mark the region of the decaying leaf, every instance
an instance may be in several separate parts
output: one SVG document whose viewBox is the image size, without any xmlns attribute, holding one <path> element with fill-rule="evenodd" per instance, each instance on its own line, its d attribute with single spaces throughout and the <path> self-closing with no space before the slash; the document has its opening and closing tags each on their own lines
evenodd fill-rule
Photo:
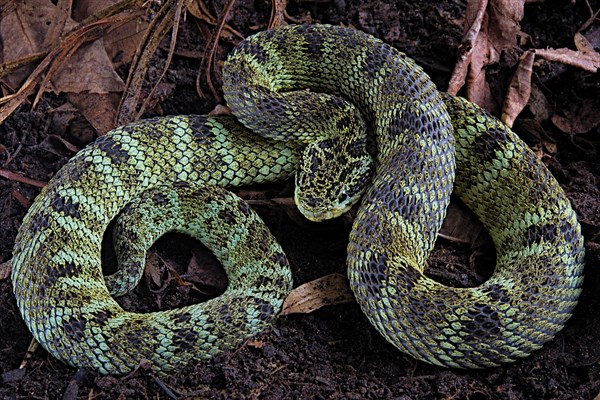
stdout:
<svg viewBox="0 0 600 400">
<path fill-rule="evenodd" d="M 491 49 L 490 62 L 496 62 L 499 60 L 501 51 L 513 49 L 517 46 L 517 40 L 519 36 L 524 35 L 520 28 L 520 22 L 524 15 L 524 0 L 491 0 L 488 9 L 490 17 L 489 27 L 490 45 Z"/>
<path fill-rule="evenodd" d="M 578 51 L 564 48 L 558 49 L 538 49 L 527 51 L 521 56 L 518 68 L 512 80 L 505 99 L 502 117 L 503 122 L 511 127 L 518 115 L 528 103 L 531 92 L 531 78 L 535 55 L 550 61 L 554 61 L 573 66 L 595 73 L 600 66 L 600 55 L 594 49 L 592 44 L 582 35 L 578 33 L 573 38 Z M 570 115 L 563 117 L 553 115 L 552 120 L 558 128 L 568 133 L 584 133 L 598 125 L 599 114 L 596 102 L 586 102 L 577 108 L 577 115 Z"/>
<path fill-rule="evenodd" d="M 189 262 L 185 276 L 186 281 L 194 283 L 203 288 L 202 292 L 206 294 L 213 294 L 222 291 L 227 287 L 228 279 L 221 265 L 214 255 L 207 250 L 202 251 L 198 249 L 192 249 L 192 257 Z"/>
<path fill-rule="evenodd" d="M 118 93 L 94 94 L 96 93 L 68 93 L 68 100 L 75 106 L 99 134 L 103 134 L 114 128 L 114 120 L 121 95 Z"/>
<path fill-rule="evenodd" d="M 187 11 L 194 16 L 194 17 L 207 23 L 210 25 L 215 26 L 218 24 L 218 19 L 211 14 L 206 7 L 203 1 L 194 1 L 188 6 Z M 245 37 L 239 32 L 234 29 L 228 24 L 224 24 L 222 33 L 221 34 L 221 39 L 225 39 L 227 42 L 236 44 Z"/>
<path fill-rule="evenodd" d="M 452 201 L 448 207 L 446 216 L 439 234 L 442 238 L 463 244 L 467 244 L 473 247 L 477 247 L 485 240 L 486 234 L 482 224 L 473 213 L 463 204 Z"/>
<path fill-rule="evenodd" d="M 12 269 L 12 260 L 8 260 L 0 264 L 0 281 L 8 279 L 11 273 Z"/>
<path fill-rule="evenodd" d="M 567 111 L 563 116 L 555 114 L 550 118 L 554 125 L 562 131 L 569 134 L 580 134 L 588 132 L 600 125 L 600 101 L 588 99 L 573 107 L 571 111 Z"/>
<path fill-rule="evenodd" d="M 324 306 L 348 303 L 354 301 L 354 297 L 348 285 L 348 281 L 345 275 L 335 273 L 325 276 L 299 286 L 290 293 L 285 300 L 281 315 L 285 315 L 297 313 L 310 313 Z"/>
<path fill-rule="evenodd" d="M 11 40 L 4 40 L 0 49 L 0 65 L 10 61 L 24 58 L 32 54 L 41 52 L 45 34 L 48 30 L 48 17 L 46 13 L 51 13 L 54 8 L 50 2 L 38 1 L 27 2 L 26 1 L 16 4 L 12 12 L 4 16 L 0 21 L 0 37 L 5 38 L 11 38 Z M 34 69 L 34 65 L 27 65 L 19 70 L 3 78 L 10 86 L 16 88 L 25 80 Z"/>
<path fill-rule="evenodd" d="M 533 116 L 534 120 L 539 123 L 543 121 L 547 121 L 550 117 L 552 113 L 552 109 L 550 103 L 540 88 L 535 84 L 531 82 L 531 90 L 530 97 L 528 103 L 529 110 Z"/>
<path fill-rule="evenodd" d="M 148 250 L 146 257 L 146 261 L 144 269 L 144 275 L 147 282 L 151 283 L 157 287 L 163 288 L 165 284 L 162 279 L 160 267 L 160 258 L 156 251 L 152 250 Z"/>
</svg>

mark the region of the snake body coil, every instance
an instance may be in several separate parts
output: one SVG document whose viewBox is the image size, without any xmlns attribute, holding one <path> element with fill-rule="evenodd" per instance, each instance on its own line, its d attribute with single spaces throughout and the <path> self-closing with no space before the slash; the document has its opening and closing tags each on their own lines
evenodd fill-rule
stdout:
<svg viewBox="0 0 600 400">
<path fill-rule="evenodd" d="M 228 58 L 223 92 L 242 124 L 268 138 L 249 132 L 229 117 L 172 117 L 149 120 L 114 130 L 80 152 L 60 170 L 32 205 L 21 227 L 14 250 L 12 281 L 19 308 L 34 337 L 54 356 L 74 366 L 92 367 L 103 373 L 127 373 L 145 359 L 157 370 L 169 370 L 194 358 L 207 358 L 270 325 L 292 283 L 284 254 L 254 214 L 237 199 L 218 188 L 286 179 L 295 171 L 301 149 L 292 138 L 320 130 L 323 124 L 344 130 L 349 121 L 343 116 L 319 122 L 338 101 L 316 94 L 324 91 L 348 100 L 360 110 L 367 131 L 374 135 L 377 145 L 374 176 L 364 196 L 350 238 L 348 263 L 351 286 L 362 309 L 378 330 L 397 347 L 415 357 L 438 365 L 472 368 L 492 366 L 526 355 L 554 336 L 569 317 L 582 287 L 583 242 L 575 215 L 565 195 L 547 170 L 512 132 L 475 105 L 440 93 L 414 61 L 373 37 L 351 29 L 315 25 L 288 27 L 260 33 L 242 42 Z M 106 285 L 115 293 L 123 293 L 136 283 L 139 264 L 121 269 L 119 279 L 102 277 L 99 248 L 107 225 L 125 205 L 140 195 L 144 198 L 130 207 L 149 223 L 130 232 L 146 246 L 168 229 L 183 229 L 208 244 L 222 260 L 231 282 L 225 294 L 215 300 L 175 310 L 145 314 L 126 312 L 112 299 Z M 452 188 L 479 217 L 493 237 L 499 261 L 493 276 L 477 288 L 449 288 L 423 276 L 423 268 L 445 214 Z M 169 223 L 153 223 L 157 214 L 169 214 Z M 199 195 L 198 216 L 187 214 Z M 348 162 L 362 156 L 348 154 Z"/>
</svg>

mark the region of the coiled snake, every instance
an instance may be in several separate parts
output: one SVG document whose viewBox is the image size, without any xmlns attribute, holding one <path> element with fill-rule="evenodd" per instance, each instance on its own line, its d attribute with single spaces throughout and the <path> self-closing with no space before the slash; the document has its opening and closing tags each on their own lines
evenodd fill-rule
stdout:
<svg viewBox="0 0 600 400">
<path fill-rule="evenodd" d="M 410 58 L 369 35 L 347 28 L 307 25 L 262 32 L 242 42 L 230 55 L 225 67 L 224 93 L 235 114 L 253 133 L 228 116 L 187 116 L 155 118 L 116 129 L 82 150 L 61 169 L 33 203 L 20 228 L 14 250 L 12 280 L 19 309 L 34 337 L 54 356 L 71 365 L 93 368 L 103 373 L 127 373 L 145 359 L 157 370 L 169 370 L 194 358 L 207 358 L 261 331 L 273 322 L 292 283 L 285 255 L 258 218 L 243 202 L 221 188 L 288 179 L 301 163 L 297 182 L 308 191 L 297 195 L 302 209 L 315 220 L 342 212 L 309 211 L 323 203 L 309 186 L 323 187 L 345 210 L 368 182 L 350 237 L 348 264 L 351 287 L 363 311 L 381 334 L 399 349 L 421 360 L 449 367 L 478 368 L 498 365 L 527 355 L 553 337 L 570 316 L 582 288 L 583 242 L 574 211 L 557 182 L 520 139 L 501 123 L 471 103 L 438 92 L 425 73 Z M 124 311 L 109 294 L 122 294 L 138 282 L 146 247 L 167 230 L 186 231 L 204 242 L 221 259 L 230 280 L 226 294 L 204 303 L 145 315 Z M 484 223 L 497 248 L 497 266 L 490 280 L 475 288 L 449 288 L 422 275 L 425 261 L 433 245 L 453 189 Z M 127 204 L 141 196 L 126 210 L 120 236 L 126 243 L 116 246 L 125 261 L 116 276 L 103 278 L 100 262 L 100 245 L 107 225 Z M 337 150 L 338 133 L 364 129 L 377 142 L 371 183 L 366 140 L 360 139 Z M 351 165 L 351 172 L 326 172 L 341 162 Z M 350 122 L 357 107 L 363 122 Z M 332 129 L 332 133 L 319 135 L 320 129 Z M 315 135 L 320 140 L 305 148 Z"/>
</svg>

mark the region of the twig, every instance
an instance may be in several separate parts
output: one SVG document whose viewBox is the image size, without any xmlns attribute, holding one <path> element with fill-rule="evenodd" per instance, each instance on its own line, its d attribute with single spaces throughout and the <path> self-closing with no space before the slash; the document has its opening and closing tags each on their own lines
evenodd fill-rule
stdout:
<svg viewBox="0 0 600 400">
<path fill-rule="evenodd" d="M 449 82 L 448 93 L 456 95 L 464 83 L 468 70 L 468 66 L 471 61 L 471 57 L 475 47 L 475 42 L 480 32 L 488 2 L 487 0 L 480 0 L 475 17 L 469 28 L 465 34 L 459 48 L 459 59 L 456 64 Z"/>
<path fill-rule="evenodd" d="M 206 51 L 196 80 L 196 90 L 200 97 L 205 97 L 201 87 L 200 77 L 201 75 L 200 71 L 204 70 L 207 83 L 214 98 L 219 102 L 222 100 L 220 95 L 219 95 L 212 82 L 211 71 L 215 68 L 214 64 L 215 60 L 214 56 L 220 35 L 224 27 L 227 18 L 236 0 L 228 0 L 219 18 L 216 30 L 212 37 L 208 46 L 209 50 L 207 55 Z"/>
<path fill-rule="evenodd" d="M 168 54 L 164 64 L 163 69 L 160 76 L 152 88 L 149 94 L 146 98 L 135 116 L 135 120 L 140 119 L 146 108 L 148 104 L 152 99 L 160 83 L 164 77 L 171 63 L 175 48 L 177 40 L 177 35 L 179 27 L 181 17 L 181 13 L 183 6 L 184 2 L 183 0 L 179 0 L 175 8 L 174 22 L 173 27 L 171 33 L 171 39 Z"/>
<path fill-rule="evenodd" d="M 160 41 L 165 34 L 172 26 L 174 22 L 174 16 L 178 7 L 184 8 L 193 0 L 168 0 L 161 8 L 148 27 L 132 61 L 131 67 L 124 92 L 120 102 L 115 122 L 115 126 L 127 124 L 133 120 L 137 114 L 135 110 L 142 93 L 142 85 L 152 56 L 158 47 Z"/>
<path fill-rule="evenodd" d="M 13 181 L 29 184 L 38 187 L 42 188 L 46 186 L 46 183 L 41 181 L 36 180 L 26 177 L 22 174 L 9 171 L 8 170 L 0 169 L 0 176 Z"/>
</svg>

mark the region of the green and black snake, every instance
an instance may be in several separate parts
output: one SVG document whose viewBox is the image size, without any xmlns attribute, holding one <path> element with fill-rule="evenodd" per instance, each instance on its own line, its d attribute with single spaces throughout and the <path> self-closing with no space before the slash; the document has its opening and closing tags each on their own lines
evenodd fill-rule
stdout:
<svg viewBox="0 0 600 400">
<path fill-rule="evenodd" d="M 335 216 L 347 208 L 365 189 L 350 237 L 348 260 L 350 285 L 361 308 L 379 332 L 396 347 L 418 359 L 446 367 L 477 368 L 493 366 L 528 355 L 560 331 L 577 303 L 583 280 L 583 241 L 574 211 L 556 180 L 519 138 L 491 115 L 465 100 L 438 92 L 428 76 L 408 57 L 371 36 L 353 29 L 320 25 L 300 25 L 262 32 L 245 40 L 232 51 L 225 66 L 223 92 L 237 119 L 230 116 L 184 116 L 156 118 L 118 128 L 83 149 L 56 174 L 32 205 L 21 226 L 14 249 L 12 279 L 18 307 L 31 333 L 52 355 L 73 366 L 93 368 L 102 373 L 128 373 L 145 360 L 156 370 L 168 371 L 195 358 L 207 358 L 224 349 L 231 348 L 272 324 L 291 285 L 291 275 L 284 253 L 249 206 L 222 188 L 288 179 L 298 170 L 298 205 L 312 220 Z M 140 314 L 125 311 L 111 298 L 135 286 L 140 277 L 145 249 L 167 230 L 185 231 L 204 242 L 221 259 L 230 281 L 225 294 L 207 302 L 168 311 Z M 449 288 L 423 275 L 424 264 L 431 251 L 453 190 L 478 216 L 492 236 L 497 252 L 497 267 L 489 280 L 475 288 Z M 99 251 L 107 225 L 128 203 L 117 249 L 124 260 L 116 276 L 103 277 Z M 360 134 L 348 144 L 343 139 L 357 130 L 366 132 L 374 146 Z M 373 161 L 364 151 L 373 147 Z"/>
</svg>

